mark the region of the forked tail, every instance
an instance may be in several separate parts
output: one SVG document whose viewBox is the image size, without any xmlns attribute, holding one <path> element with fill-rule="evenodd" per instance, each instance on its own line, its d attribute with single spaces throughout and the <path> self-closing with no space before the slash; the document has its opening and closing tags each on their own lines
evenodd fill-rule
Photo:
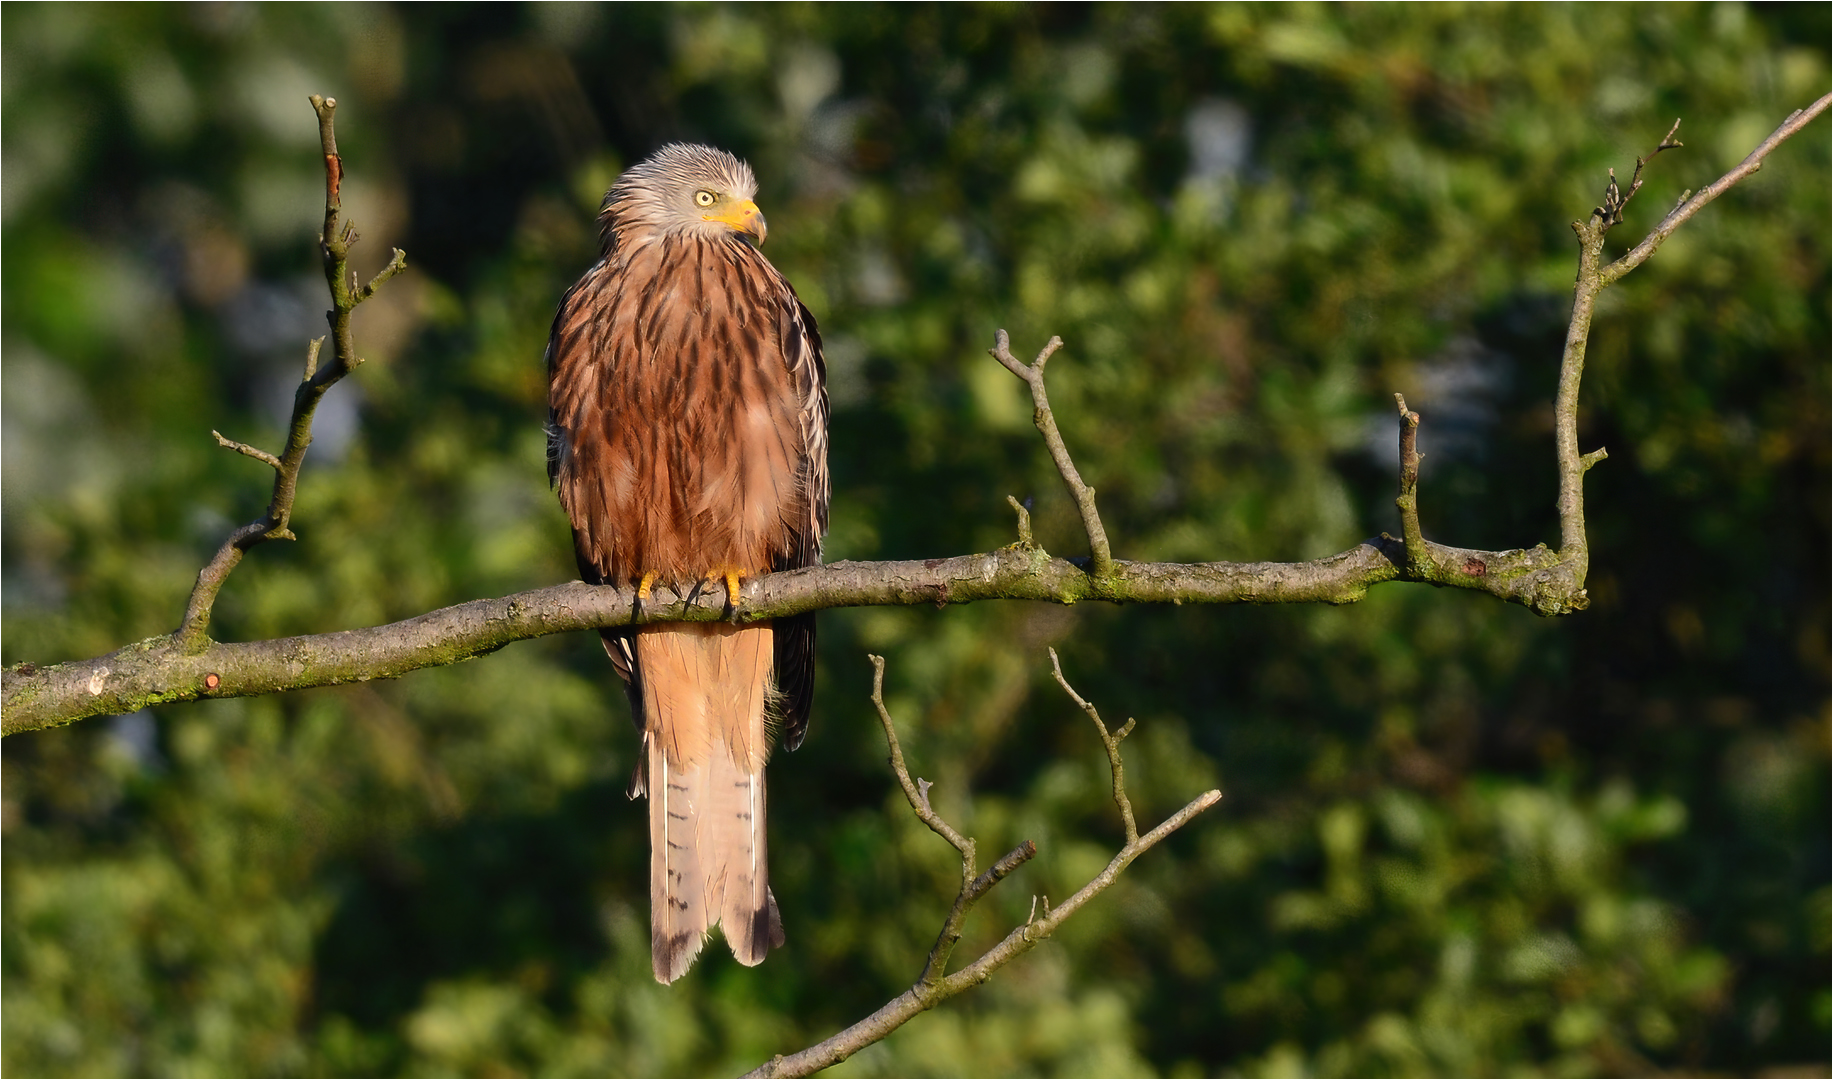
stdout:
<svg viewBox="0 0 1833 1080">
<path fill-rule="evenodd" d="M 635 635 L 645 722 L 644 745 L 651 842 L 652 959 L 656 979 L 668 984 L 689 970 L 714 922 L 719 924 L 736 960 L 754 966 L 784 940 L 779 914 L 768 884 L 764 766 L 768 753 L 765 711 L 773 658 L 773 630 L 767 625 L 740 628 L 722 622 L 645 627 Z"/>
</svg>

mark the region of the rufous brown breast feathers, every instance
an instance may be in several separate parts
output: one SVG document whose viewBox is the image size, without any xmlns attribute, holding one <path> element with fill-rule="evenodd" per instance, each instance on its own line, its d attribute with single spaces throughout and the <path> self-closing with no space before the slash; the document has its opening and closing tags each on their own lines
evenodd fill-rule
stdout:
<svg viewBox="0 0 1833 1080">
<path fill-rule="evenodd" d="M 828 510 L 827 401 L 819 333 L 791 286 L 753 243 L 766 235 L 752 171 L 732 155 L 704 146 L 673 144 L 628 170 L 611 188 L 601 214 L 601 257 L 563 297 L 549 339 L 549 476 L 570 519 L 581 578 L 595 584 L 725 589 L 749 576 L 819 563 Z M 606 650 L 624 681 L 643 744 L 632 794 L 648 797 L 652 854 L 652 943 L 655 976 L 666 983 L 687 972 L 712 925 L 719 924 L 736 959 L 754 965 L 785 938 L 768 884 L 764 768 L 773 731 L 793 750 L 805 735 L 812 694 L 814 615 L 754 624 L 663 624 L 603 631 Z"/>
</svg>

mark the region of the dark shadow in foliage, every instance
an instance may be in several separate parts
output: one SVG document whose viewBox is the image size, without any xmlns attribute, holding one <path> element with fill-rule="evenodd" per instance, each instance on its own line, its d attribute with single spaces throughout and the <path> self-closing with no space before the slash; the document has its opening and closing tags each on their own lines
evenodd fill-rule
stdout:
<svg viewBox="0 0 1833 1080">
<path fill-rule="evenodd" d="M 469 974 L 516 979 L 539 986 L 549 1008 L 563 1008 L 565 992 L 576 976 L 603 963 L 607 949 L 598 901 L 607 878 L 645 874 L 647 851 L 614 850 L 614 832 L 603 825 L 613 814 L 630 812 L 619 785 L 604 782 L 575 791 L 551 813 L 477 819 L 421 835 L 396 848 L 377 850 L 342 870 L 347 882 L 337 911 L 320 936 L 315 960 L 318 1018 L 341 1015 L 373 1029 L 389 1030 L 420 1004 L 429 983 Z"/>
</svg>

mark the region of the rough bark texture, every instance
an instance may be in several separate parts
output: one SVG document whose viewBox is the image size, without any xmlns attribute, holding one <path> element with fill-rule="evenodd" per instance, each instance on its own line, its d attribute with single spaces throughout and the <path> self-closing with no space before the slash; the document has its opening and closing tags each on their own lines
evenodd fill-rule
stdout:
<svg viewBox="0 0 1833 1080">
<path fill-rule="evenodd" d="M 633 590 L 572 583 L 452 606 L 384 626 L 246 643 L 187 640 L 175 634 L 143 640 L 104 656 L 52 665 L 19 664 L 0 672 L 0 734 L 11 735 L 156 705 L 214 697 L 248 696 L 382 678 L 467 660 L 520 640 L 557 633 L 646 622 L 718 620 L 724 616 L 722 595 L 702 595 L 693 604 L 659 587 L 638 613 Z M 748 622 L 837 607 L 965 603 L 995 598 L 1071 603 L 1087 600 L 1146 603 L 1353 603 L 1377 583 L 1406 578 L 1404 545 L 1384 536 L 1330 557 L 1303 563 L 1114 563 L 1110 576 L 1095 580 L 1075 562 L 1020 544 L 984 554 L 920 561 L 839 563 L 760 577 L 744 584 L 738 620 Z M 1419 581 L 1480 591 L 1551 616 L 1582 609 L 1588 601 L 1572 568 L 1546 547 L 1502 552 L 1475 551 L 1428 543 L 1429 560 Z"/>
</svg>

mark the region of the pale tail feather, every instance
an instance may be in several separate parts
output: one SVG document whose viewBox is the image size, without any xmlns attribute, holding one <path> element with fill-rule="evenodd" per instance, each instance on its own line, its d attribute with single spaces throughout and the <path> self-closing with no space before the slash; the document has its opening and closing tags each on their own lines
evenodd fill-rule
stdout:
<svg viewBox="0 0 1833 1080">
<path fill-rule="evenodd" d="M 656 979 L 669 983 L 689 970 L 712 924 L 719 922 L 736 959 L 753 966 L 784 939 L 776 904 L 768 888 L 764 770 L 767 748 L 764 713 L 773 651 L 770 627 L 737 628 L 726 624 L 677 624 L 642 629 L 635 638 L 642 675 L 652 852 L 652 948 Z"/>
</svg>

